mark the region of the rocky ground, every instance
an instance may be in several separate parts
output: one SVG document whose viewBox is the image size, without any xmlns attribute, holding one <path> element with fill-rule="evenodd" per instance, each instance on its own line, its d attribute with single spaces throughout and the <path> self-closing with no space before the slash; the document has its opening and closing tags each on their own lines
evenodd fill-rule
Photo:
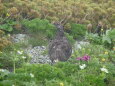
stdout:
<svg viewBox="0 0 115 86">
<path fill-rule="evenodd" d="M 31 47 L 31 45 L 24 49 L 24 50 L 30 57 L 31 55 L 31 61 L 30 62 L 31 64 L 38 63 L 39 64 L 40 63 L 44 64 L 45 63 L 49 63 L 50 65 L 51 61 L 47 53 L 48 49 L 47 46 L 39 46 Z M 29 37 L 25 34 L 16 34 L 12 36 L 12 38 L 13 42 L 17 43 L 22 42 L 20 43 L 25 42 L 27 43 L 28 42 L 27 38 Z M 82 41 L 76 41 L 74 45 L 75 50 L 83 48 L 81 47 L 90 43 L 83 41 Z"/>
<path fill-rule="evenodd" d="M 26 49 L 25 50 L 27 53 L 28 54 L 30 55 L 32 59 L 31 59 L 30 63 L 33 63 L 31 64 L 36 63 L 51 63 L 51 61 L 48 56 L 48 55 L 44 53 L 48 50 L 47 49 L 46 46 L 37 46 L 32 48 Z"/>
</svg>

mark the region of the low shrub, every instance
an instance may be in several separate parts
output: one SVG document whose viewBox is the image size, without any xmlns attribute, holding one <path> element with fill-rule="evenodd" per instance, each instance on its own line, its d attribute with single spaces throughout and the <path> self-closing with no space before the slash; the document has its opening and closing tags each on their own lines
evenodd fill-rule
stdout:
<svg viewBox="0 0 115 86">
<path fill-rule="evenodd" d="M 30 59 L 30 58 L 24 51 L 20 49 L 15 47 L 14 49 L 13 46 L 11 47 L 12 46 L 6 48 L 6 50 L 5 48 L 1 54 L 0 52 L 0 58 L 1 68 L 8 69 L 8 70 L 16 72 L 15 71 L 15 69 L 21 67 L 24 63 L 29 61 Z"/>
<path fill-rule="evenodd" d="M 71 35 L 72 35 L 74 39 L 80 39 L 84 38 L 84 37 L 86 33 L 86 26 L 85 25 L 72 23 L 71 26 L 70 36 Z"/>
<path fill-rule="evenodd" d="M 23 25 L 28 29 L 29 29 L 30 32 L 34 34 L 36 33 L 40 33 L 41 32 L 47 36 L 45 37 L 52 38 L 54 36 L 55 32 L 55 27 L 51 24 L 50 24 L 48 20 L 44 19 L 45 20 L 41 20 L 37 18 L 36 19 L 30 20 L 24 20 L 22 21 L 22 25 Z"/>
<path fill-rule="evenodd" d="M 1 79 L 0 84 L 0 85 L 5 86 L 5 85 L 9 86 L 13 85 L 22 86 L 39 86 L 59 86 L 77 86 L 75 85 L 82 86 L 98 86 L 96 85 L 103 86 L 108 85 L 108 82 L 112 84 L 114 84 L 114 78 L 112 81 L 111 79 L 115 77 L 114 75 L 115 73 L 115 69 L 113 64 L 111 63 L 104 63 L 100 62 L 99 58 L 92 58 L 88 61 L 84 61 L 76 60 L 75 59 L 76 63 L 66 62 L 62 62 L 56 63 L 56 64 L 52 66 L 48 64 L 25 64 L 22 68 L 18 68 L 16 71 L 16 73 L 7 73 L 5 77 Z M 82 65 L 85 64 L 85 66 L 84 68 L 80 66 L 84 66 Z"/>
<path fill-rule="evenodd" d="M 75 42 L 76 41 L 72 38 L 74 37 L 69 34 L 65 32 L 65 36 L 66 36 L 68 40 L 71 44 L 72 46 Z"/>
<path fill-rule="evenodd" d="M 34 64 L 32 65 L 25 66 L 22 68 L 20 68 L 16 70 L 17 73 L 21 73 L 19 72 L 24 73 L 29 73 L 30 75 L 30 73 L 34 74 L 35 78 L 39 81 L 45 81 L 45 79 L 52 80 L 50 79 L 55 79 L 59 78 L 60 79 L 64 79 L 64 73 L 62 72 L 63 71 L 58 68 L 52 66 L 48 64 L 40 64 L 36 65 L 38 64 Z"/>
<path fill-rule="evenodd" d="M 98 36 L 98 34 L 88 33 L 86 35 L 86 39 L 90 41 L 90 43 L 98 45 L 102 45 L 106 48 L 110 49 L 110 50 L 114 48 L 115 44 L 114 41 L 115 43 L 115 29 L 111 29 L 113 30 L 107 30 L 106 33 L 101 36 Z"/>
<path fill-rule="evenodd" d="M 14 29 L 14 27 L 13 26 L 17 24 L 16 22 L 10 19 L 3 19 L 6 21 L 2 22 L 4 23 L 0 25 L 0 29 L 8 32 L 12 32 Z"/>
<path fill-rule="evenodd" d="M 5 34 L 5 32 L 1 30 L 0 31 L 0 51 L 1 51 L 6 47 L 10 45 L 11 45 L 11 41 L 7 39 L 9 38 L 3 34 Z"/>
<path fill-rule="evenodd" d="M 115 29 L 111 29 L 113 30 L 107 30 L 105 35 L 102 36 L 102 42 L 105 47 L 110 49 L 114 49 L 113 48 L 115 45 Z"/>
</svg>

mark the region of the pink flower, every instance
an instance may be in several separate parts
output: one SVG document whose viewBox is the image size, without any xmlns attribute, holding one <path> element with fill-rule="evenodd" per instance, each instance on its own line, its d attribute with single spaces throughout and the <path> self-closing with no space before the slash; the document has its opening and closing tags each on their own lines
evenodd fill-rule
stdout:
<svg viewBox="0 0 115 86">
<path fill-rule="evenodd" d="M 76 58 L 78 60 L 86 61 L 90 60 L 90 56 L 86 55 L 85 56 Z"/>
<path fill-rule="evenodd" d="M 90 60 L 90 56 L 86 55 L 82 57 L 82 60 L 86 61 Z"/>
</svg>

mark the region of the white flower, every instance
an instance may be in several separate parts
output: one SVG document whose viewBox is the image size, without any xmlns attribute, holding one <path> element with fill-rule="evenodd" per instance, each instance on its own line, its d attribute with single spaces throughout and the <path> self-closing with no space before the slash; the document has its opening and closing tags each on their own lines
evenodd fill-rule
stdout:
<svg viewBox="0 0 115 86">
<path fill-rule="evenodd" d="M 1 73 L 2 72 L 6 71 L 4 69 L 0 69 Z"/>
<path fill-rule="evenodd" d="M 84 69 L 86 66 L 86 64 L 81 64 L 83 65 L 79 65 L 80 69 Z"/>
<path fill-rule="evenodd" d="M 30 73 L 30 75 L 33 79 L 34 75 L 34 74 Z"/>
<path fill-rule="evenodd" d="M 24 56 L 21 57 L 24 59 L 26 59 L 26 57 Z"/>
<path fill-rule="evenodd" d="M 103 67 L 104 68 L 100 68 L 101 70 L 102 71 L 106 73 L 109 73 L 107 69 Z"/>
<path fill-rule="evenodd" d="M 22 53 L 23 55 L 23 51 L 17 51 L 17 53 L 21 55 Z"/>
<path fill-rule="evenodd" d="M 14 86 L 16 85 L 11 85 Z"/>
</svg>

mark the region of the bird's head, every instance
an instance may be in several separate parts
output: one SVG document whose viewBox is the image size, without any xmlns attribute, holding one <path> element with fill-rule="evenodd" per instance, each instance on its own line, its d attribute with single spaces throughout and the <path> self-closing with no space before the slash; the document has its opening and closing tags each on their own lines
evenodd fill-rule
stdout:
<svg viewBox="0 0 115 86">
<path fill-rule="evenodd" d="M 54 24 L 58 31 L 63 32 L 64 32 L 63 27 L 63 25 L 61 24 L 62 23 L 56 22 Z"/>
</svg>

